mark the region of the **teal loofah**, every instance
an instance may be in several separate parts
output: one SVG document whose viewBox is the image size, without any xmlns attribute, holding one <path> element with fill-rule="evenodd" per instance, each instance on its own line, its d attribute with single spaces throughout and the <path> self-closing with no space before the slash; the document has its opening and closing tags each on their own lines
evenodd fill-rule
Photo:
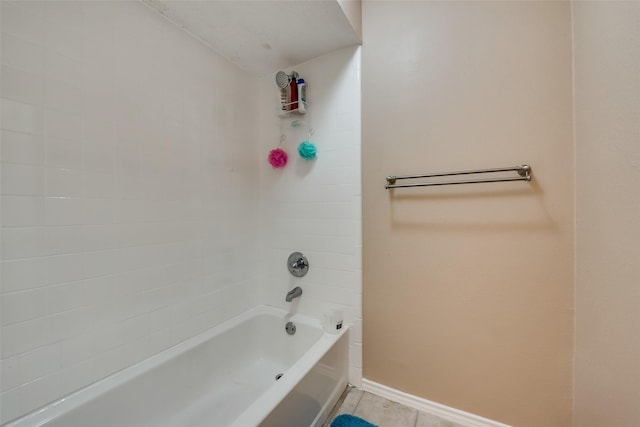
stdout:
<svg viewBox="0 0 640 427">
<path fill-rule="evenodd" d="M 301 157 L 308 160 L 313 159 L 316 157 L 316 152 L 317 152 L 316 148 L 314 144 L 307 141 L 303 141 L 299 146 L 298 148 L 298 152 Z"/>
</svg>

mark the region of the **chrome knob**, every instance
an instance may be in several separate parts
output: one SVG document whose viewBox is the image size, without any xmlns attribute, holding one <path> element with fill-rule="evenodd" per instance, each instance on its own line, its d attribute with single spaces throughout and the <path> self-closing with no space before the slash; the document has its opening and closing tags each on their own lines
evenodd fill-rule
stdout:
<svg viewBox="0 0 640 427">
<path fill-rule="evenodd" d="M 302 277 L 307 274 L 309 267 L 309 263 L 306 257 L 302 253 L 298 252 L 294 252 L 288 257 L 287 264 L 288 269 L 291 274 L 296 277 Z"/>
</svg>

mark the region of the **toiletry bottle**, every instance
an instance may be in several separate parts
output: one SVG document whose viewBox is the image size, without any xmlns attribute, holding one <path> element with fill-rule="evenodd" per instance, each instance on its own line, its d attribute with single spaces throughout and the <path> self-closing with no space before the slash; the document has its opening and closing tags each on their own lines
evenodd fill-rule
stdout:
<svg viewBox="0 0 640 427">
<path fill-rule="evenodd" d="M 281 89 L 280 92 L 280 99 L 281 109 L 282 111 L 286 111 L 291 108 L 289 104 L 288 106 L 289 92 L 289 86 L 285 86 L 287 87 Z"/>
<path fill-rule="evenodd" d="M 298 102 L 298 112 L 301 113 L 305 113 L 306 111 L 306 84 L 304 79 L 300 77 L 297 81 L 297 85 L 298 99 L 301 102 Z"/>
<path fill-rule="evenodd" d="M 294 111 L 298 109 L 298 101 L 297 80 L 295 76 L 294 77 L 295 72 L 292 76 L 290 86 L 290 94 L 291 98 L 290 111 Z"/>
</svg>

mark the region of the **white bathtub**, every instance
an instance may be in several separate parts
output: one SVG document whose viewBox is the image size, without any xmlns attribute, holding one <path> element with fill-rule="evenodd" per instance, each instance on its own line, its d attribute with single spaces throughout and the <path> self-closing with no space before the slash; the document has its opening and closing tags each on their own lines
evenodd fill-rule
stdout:
<svg viewBox="0 0 640 427">
<path fill-rule="evenodd" d="M 323 333 L 319 321 L 300 315 L 290 316 L 282 310 L 261 306 L 128 368 L 46 406 L 11 423 L 6 427 L 146 427 L 215 427 L 222 426 L 245 427 L 304 427 L 321 425 L 347 383 L 348 347 L 346 330 L 338 334 Z M 285 323 L 290 320 L 296 324 L 297 330 L 293 337 L 285 332 Z M 285 373 L 277 382 L 275 375 Z"/>
</svg>

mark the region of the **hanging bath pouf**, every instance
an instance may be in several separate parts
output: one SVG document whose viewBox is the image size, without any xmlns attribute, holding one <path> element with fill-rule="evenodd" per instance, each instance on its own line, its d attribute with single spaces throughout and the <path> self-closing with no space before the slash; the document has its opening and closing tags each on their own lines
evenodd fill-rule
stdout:
<svg viewBox="0 0 640 427">
<path fill-rule="evenodd" d="M 277 148 L 270 151 L 268 156 L 268 160 L 270 164 L 273 168 L 283 168 L 286 164 L 288 159 L 288 155 L 282 148 Z"/>
<path fill-rule="evenodd" d="M 316 146 L 312 143 L 307 141 L 303 141 L 299 146 L 298 148 L 298 152 L 301 157 L 305 159 L 310 160 L 315 158 L 317 153 Z"/>
</svg>

